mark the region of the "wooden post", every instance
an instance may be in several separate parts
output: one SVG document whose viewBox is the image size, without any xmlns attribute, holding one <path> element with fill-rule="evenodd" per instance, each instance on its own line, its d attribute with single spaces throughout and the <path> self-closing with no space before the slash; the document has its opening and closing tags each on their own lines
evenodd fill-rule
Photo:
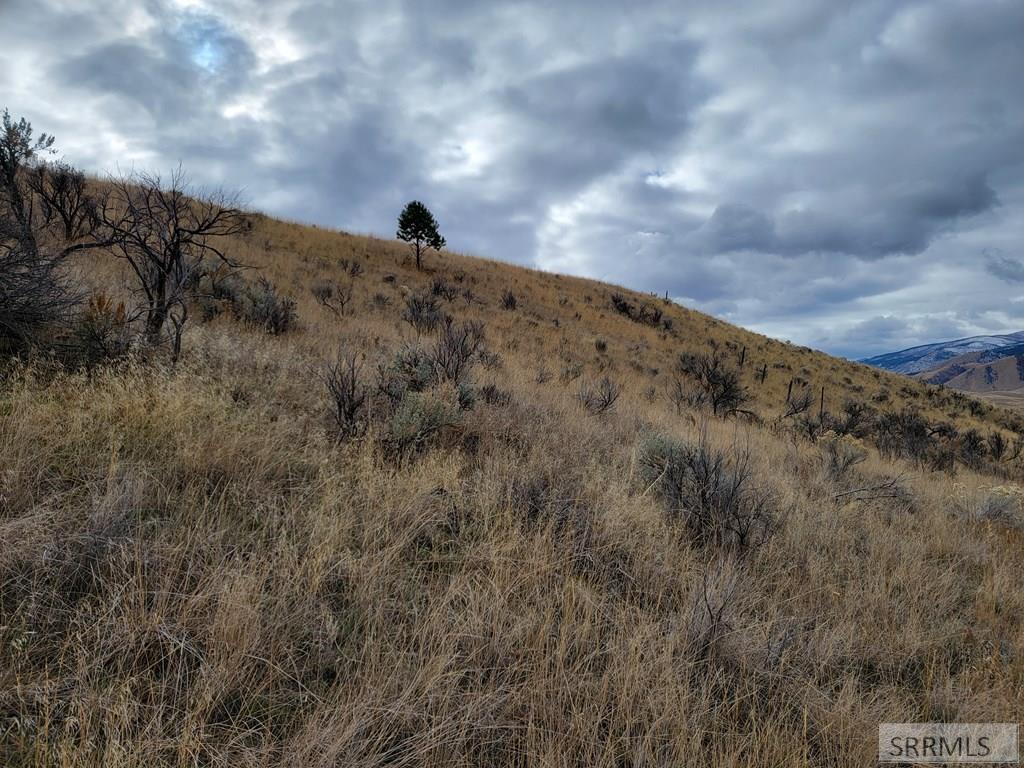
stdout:
<svg viewBox="0 0 1024 768">
<path fill-rule="evenodd" d="M 824 385 L 823 385 L 821 389 L 820 403 L 819 412 L 819 422 L 823 422 L 824 414 L 825 387 Z"/>
<path fill-rule="evenodd" d="M 793 380 L 791 377 L 788 387 L 786 399 L 786 403 L 791 403 L 791 397 L 793 385 Z"/>
</svg>

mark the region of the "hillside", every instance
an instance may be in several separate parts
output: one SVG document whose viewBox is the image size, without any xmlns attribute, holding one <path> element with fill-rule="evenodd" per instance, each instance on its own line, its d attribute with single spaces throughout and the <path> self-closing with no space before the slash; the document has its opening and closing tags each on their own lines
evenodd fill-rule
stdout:
<svg viewBox="0 0 1024 768">
<path fill-rule="evenodd" d="M 93 365 L 74 367 L 41 353 L 4 363 L 0 394 L 0 763 L 13 766 L 268 765 L 862 766 L 874 762 L 879 721 L 1020 721 L 1024 715 L 1024 548 L 1020 417 L 956 392 L 756 335 L 655 296 L 449 252 L 430 253 L 417 271 L 407 245 L 254 216 L 225 250 L 248 267 L 195 295 L 179 360 L 133 343 Z M 74 279 L 92 296 L 90 323 L 135 300 L 125 263 L 99 250 L 73 262 Z M 253 290 L 294 302 L 294 317 L 254 320 L 238 307 Z"/>
<path fill-rule="evenodd" d="M 1024 343 L 978 352 L 958 356 L 937 367 L 921 372 L 917 377 L 929 384 L 942 384 L 961 391 L 977 393 L 1013 391 L 1024 387 Z"/>
<path fill-rule="evenodd" d="M 1024 340 L 1024 331 L 1010 334 L 977 336 L 918 346 L 869 358 L 862 361 L 866 364 L 894 372 L 908 374 L 916 374 L 937 368 L 960 357 L 986 352 L 997 353 L 1002 349 L 1021 344 Z"/>
</svg>

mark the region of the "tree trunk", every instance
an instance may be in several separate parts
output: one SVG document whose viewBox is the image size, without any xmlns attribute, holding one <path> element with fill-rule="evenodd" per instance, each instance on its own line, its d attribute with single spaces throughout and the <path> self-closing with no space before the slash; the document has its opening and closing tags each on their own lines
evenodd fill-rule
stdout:
<svg viewBox="0 0 1024 768">
<path fill-rule="evenodd" d="M 421 243 L 417 240 L 415 244 L 415 250 L 416 264 L 417 270 L 421 270 Z"/>
<path fill-rule="evenodd" d="M 164 325 L 168 316 L 169 309 L 166 305 L 160 304 L 156 304 L 150 308 L 146 318 L 145 333 L 148 341 L 154 344 L 158 342 Z"/>
</svg>

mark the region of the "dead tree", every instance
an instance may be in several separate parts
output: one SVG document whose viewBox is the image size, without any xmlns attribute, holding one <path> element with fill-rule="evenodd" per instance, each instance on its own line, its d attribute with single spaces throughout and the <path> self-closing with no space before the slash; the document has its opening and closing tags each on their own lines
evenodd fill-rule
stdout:
<svg viewBox="0 0 1024 768">
<path fill-rule="evenodd" d="M 81 298 L 63 276 L 61 264 L 73 252 L 106 244 L 100 235 L 96 213 L 99 198 L 89 192 L 84 175 L 63 163 L 50 167 L 41 158 L 53 150 L 54 137 L 43 134 L 34 140 L 32 125 L 23 119 L 15 122 L 5 109 L 0 120 L 0 350 L 16 353 L 38 342 L 52 327 L 63 323 Z"/>
<path fill-rule="evenodd" d="M 114 253 L 129 264 L 136 277 L 137 291 L 142 296 L 145 336 L 150 343 L 158 343 L 169 320 L 173 328 L 172 339 L 173 357 L 176 361 L 180 353 L 181 338 L 188 318 L 188 306 L 203 268 L 212 264 L 232 270 L 241 266 L 224 252 L 220 243 L 223 239 L 244 232 L 245 219 L 235 200 L 220 192 L 202 195 L 193 192 L 185 175 L 179 167 L 166 182 L 158 175 L 143 174 L 119 178 L 111 182 L 112 192 L 104 213 L 104 224 L 112 241 Z"/>
</svg>

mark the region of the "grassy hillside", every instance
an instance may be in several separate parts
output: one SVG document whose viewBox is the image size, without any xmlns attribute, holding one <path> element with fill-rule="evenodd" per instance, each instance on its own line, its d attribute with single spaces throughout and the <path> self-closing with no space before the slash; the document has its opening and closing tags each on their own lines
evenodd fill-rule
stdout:
<svg viewBox="0 0 1024 768">
<path fill-rule="evenodd" d="M 917 379 L 932 384 L 940 384 L 945 387 L 967 393 L 994 405 L 1015 410 L 1024 409 L 1024 345 L 1012 345 L 1005 348 L 974 352 L 958 356 L 917 375 Z"/>
<path fill-rule="evenodd" d="M 879 721 L 1020 721 L 1024 712 L 1024 552 L 1016 417 L 956 393 L 758 336 L 660 299 L 601 284 L 453 254 L 429 255 L 422 273 L 401 244 L 256 217 L 251 231 L 230 243 L 231 253 L 296 301 L 297 323 L 277 335 L 235 318 L 223 296 L 194 308 L 179 363 L 132 354 L 82 371 L 68 370 L 40 357 L 6 365 L 0 389 L 0 763 L 19 766 L 259 765 L 860 766 L 873 762 Z M 693 361 L 716 357 L 750 398 L 716 415 L 707 403 Z M 77 266 L 79 280 L 119 301 L 129 284 L 119 265 L 100 252 Z M 439 310 L 456 319 L 448 332 L 407 323 L 410 299 L 434 294 Z M 340 355 L 337 383 L 352 366 L 351 417 L 339 415 L 323 379 Z M 473 344 L 461 370 L 451 372 L 451 333 L 465 330 Z M 602 385 L 619 397 L 602 410 Z M 785 416 L 807 391 L 807 409 Z"/>
</svg>

